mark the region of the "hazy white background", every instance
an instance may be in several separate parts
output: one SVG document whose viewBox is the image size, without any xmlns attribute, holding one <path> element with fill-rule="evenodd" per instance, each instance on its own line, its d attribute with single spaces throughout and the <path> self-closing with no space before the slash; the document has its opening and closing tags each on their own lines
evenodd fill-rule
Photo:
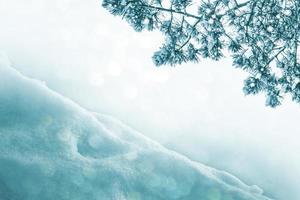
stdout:
<svg viewBox="0 0 300 200">
<path fill-rule="evenodd" d="M 70 98 L 86 108 L 115 116 L 144 134 L 158 141 L 168 147 L 186 155 L 192 159 L 230 172 L 250 184 L 256 184 L 278 199 L 300 200 L 300 107 L 287 99 L 281 107 L 274 109 L 264 107 L 265 96 L 245 97 L 242 92 L 243 80 L 247 75 L 231 66 L 231 59 L 224 59 L 219 62 L 204 60 L 197 64 L 185 64 L 181 66 L 156 68 L 151 61 L 152 54 L 159 46 L 163 38 L 156 32 L 135 33 L 126 22 L 109 14 L 101 6 L 101 1 L 93 0 L 0 0 L 0 51 L 11 59 L 13 66 L 25 74 L 43 81 L 51 88 Z"/>
</svg>

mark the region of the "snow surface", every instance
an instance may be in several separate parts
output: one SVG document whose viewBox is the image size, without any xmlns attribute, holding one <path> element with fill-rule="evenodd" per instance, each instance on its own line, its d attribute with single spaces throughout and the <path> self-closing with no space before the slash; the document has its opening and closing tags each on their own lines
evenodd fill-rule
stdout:
<svg viewBox="0 0 300 200">
<path fill-rule="evenodd" d="M 63 200 L 80 200 L 93 199 L 104 200 L 108 199 L 117 200 L 127 199 L 132 200 L 140 199 L 147 200 L 195 199 L 208 200 L 268 200 L 259 187 L 247 185 L 232 175 L 192 161 L 187 158 L 167 149 L 113 118 L 109 116 L 88 111 L 66 98 L 47 88 L 44 83 L 25 77 L 10 66 L 9 61 L 0 58 L 0 188 L 0 200 Z"/>
</svg>

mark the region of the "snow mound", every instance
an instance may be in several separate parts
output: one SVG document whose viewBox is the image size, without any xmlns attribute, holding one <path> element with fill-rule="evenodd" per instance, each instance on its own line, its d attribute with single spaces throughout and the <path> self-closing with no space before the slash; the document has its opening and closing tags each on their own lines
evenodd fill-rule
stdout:
<svg viewBox="0 0 300 200">
<path fill-rule="evenodd" d="M 192 161 L 187 158 L 167 149 L 113 118 L 105 115 L 89 112 L 73 102 L 50 90 L 42 82 L 25 77 L 12 68 L 2 59 L 0 63 L 0 182 L 0 199 L 7 200 L 126 200 L 170 200 L 174 199 L 191 200 L 269 200 L 263 194 L 262 190 L 256 186 L 248 186 L 232 175 Z"/>
</svg>

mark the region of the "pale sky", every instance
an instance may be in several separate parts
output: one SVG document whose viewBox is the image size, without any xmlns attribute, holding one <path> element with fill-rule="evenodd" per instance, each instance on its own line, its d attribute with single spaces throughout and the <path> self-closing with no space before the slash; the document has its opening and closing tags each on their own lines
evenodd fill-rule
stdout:
<svg viewBox="0 0 300 200">
<path fill-rule="evenodd" d="M 300 151 L 299 147 L 300 131 L 299 126 L 300 106 L 286 98 L 283 105 L 275 109 L 264 107 L 265 96 L 245 97 L 242 91 L 243 81 L 247 74 L 233 67 L 229 58 L 216 62 L 204 60 L 197 64 L 185 64 L 181 66 L 156 68 L 151 61 L 152 53 L 157 50 L 163 38 L 156 32 L 137 33 L 124 21 L 109 14 L 101 6 L 101 1 L 93 0 L 0 0 L 0 51 L 10 58 L 15 68 L 29 76 L 43 81 L 51 88 L 68 97 L 88 109 L 112 115 L 166 146 L 186 155 L 192 159 L 229 172 L 236 175 L 247 183 L 256 184 L 279 199 L 300 200 Z"/>
</svg>

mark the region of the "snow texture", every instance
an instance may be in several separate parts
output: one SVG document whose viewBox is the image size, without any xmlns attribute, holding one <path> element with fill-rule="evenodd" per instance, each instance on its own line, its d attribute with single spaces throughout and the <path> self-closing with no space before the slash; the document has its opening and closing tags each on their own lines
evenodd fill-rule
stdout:
<svg viewBox="0 0 300 200">
<path fill-rule="evenodd" d="M 42 82 L 25 77 L 10 66 L 3 58 L 0 64 L 0 192 L 0 200 L 109 200 L 139 200 L 170 200 L 174 199 L 191 200 L 269 200 L 258 186 L 248 186 L 235 177 L 229 174 L 190 160 L 185 157 L 167 149 L 120 122 L 107 115 L 90 112 L 46 87 Z"/>
</svg>

